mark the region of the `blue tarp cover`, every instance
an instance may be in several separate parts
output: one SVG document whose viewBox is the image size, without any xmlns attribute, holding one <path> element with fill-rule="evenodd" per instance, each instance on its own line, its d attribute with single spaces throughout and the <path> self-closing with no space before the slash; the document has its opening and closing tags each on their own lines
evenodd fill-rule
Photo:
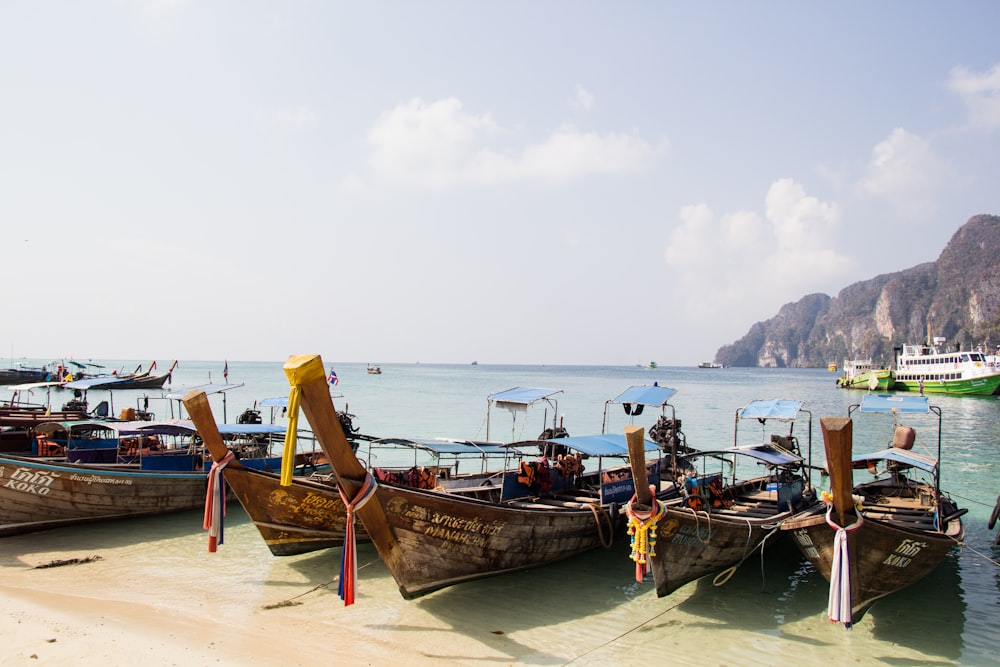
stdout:
<svg viewBox="0 0 1000 667">
<path fill-rule="evenodd" d="M 654 386 L 632 386 L 610 401 L 611 403 L 620 404 L 629 403 L 660 407 L 666 404 L 676 394 L 677 390 L 668 387 Z"/>
<path fill-rule="evenodd" d="M 913 413 L 929 413 L 929 406 L 928 397 L 915 395 L 864 394 L 860 408 L 861 412 L 890 412 Z"/>
<path fill-rule="evenodd" d="M 794 420 L 803 404 L 801 401 L 790 400 L 786 399 L 773 399 L 769 400 L 754 400 L 742 409 L 741 418 Z"/>
<path fill-rule="evenodd" d="M 127 378 L 119 378 L 112 376 L 103 376 L 99 377 L 86 378 L 65 383 L 62 385 L 66 388 L 85 391 L 90 389 L 97 385 L 111 385 L 122 382 L 126 382 Z"/>
<path fill-rule="evenodd" d="M 440 439 L 385 438 L 372 442 L 371 447 L 386 446 L 410 447 L 428 451 L 437 454 L 459 455 L 463 454 L 470 455 L 503 455 L 505 451 L 501 443 L 481 441 L 471 441 Z"/>
<path fill-rule="evenodd" d="M 244 386 L 243 383 L 233 384 L 210 383 L 207 384 L 177 388 L 173 389 L 164 395 L 164 398 L 175 400 L 181 400 L 190 391 L 197 388 L 207 394 L 219 393 Z"/>
<path fill-rule="evenodd" d="M 539 400 L 547 398 L 556 394 L 562 393 L 563 390 L 517 387 L 504 391 L 489 395 L 487 399 L 492 402 L 499 404 L 519 406 L 527 407 Z"/>
<path fill-rule="evenodd" d="M 566 446 L 568 448 L 590 456 L 628 456 L 627 440 L 624 434 L 597 434 L 593 435 L 576 436 L 561 438 L 546 439 L 545 442 Z M 659 451 L 659 445 L 645 438 L 645 451 Z M 519 447 L 530 443 L 512 443 L 510 447 Z"/>
<path fill-rule="evenodd" d="M 937 462 L 933 457 L 895 447 L 891 447 L 887 449 L 871 453 L 854 455 L 852 459 L 854 469 L 867 467 L 867 462 L 891 461 L 920 469 L 930 473 L 936 472 Z"/>
</svg>

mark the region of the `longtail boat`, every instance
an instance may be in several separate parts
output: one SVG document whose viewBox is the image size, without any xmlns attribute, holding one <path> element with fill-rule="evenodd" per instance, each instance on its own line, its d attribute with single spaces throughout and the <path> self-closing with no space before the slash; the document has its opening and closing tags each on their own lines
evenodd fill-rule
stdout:
<svg viewBox="0 0 1000 667">
<path fill-rule="evenodd" d="M 964 527 L 960 517 L 966 513 L 940 490 L 941 410 L 928 404 L 927 396 L 867 394 L 859 405 L 850 406 L 847 417 L 826 417 L 821 420 L 832 492 L 825 503 L 782 523 L 782 530 L 790 531 L 803 554 L 830 583 L 829 618 L 849 627 L 860 620 L 877 600 L 916 583 L 934 570 L 964 537 Z M 852 456 L 853 440 L 853 414 L 890 414 L 893 418 L 888 447 Z M 914 428 L 901 423 L 902 416 L 929 415 L 937 416 L 937 456 L 911 451 L 917 439 Z M 867 469 L 876 479 L 854 486 L 853 469 Z"/>
<path fill-rule="evenodd" d="M 204 507 L 208 464 L 194 424 L 186 420 L 134 421 L 82 421 L 50 422 L 38 425 L 31 455 L 0 455 L 0 536 L 96 521 L 128 518 L 194 509 Z M 278 436 L 284 438 L 285 427 L 272 425 L 223 424 L 218 426 L 226 440 L 224 454 L 240 455 L 243 466 L 254 466 L 264 470 L 280 468 L 282 458 L 269 452 L 269 439 Z"/>
<path fill-rule="evenodd" d="M 736 411 L 733 447 L 714 450 L 698 450 L 685 454 L 684 461 L 690 468 L 676 479 L 682 493 L 677 497 L 665 500 L 647 492 L 641 480 L 636 482 L 636 498 L 627 509 L 633 546 L 631 557 L 637 564 L 637 581 L 644 581 L 648 572 L 652 573 L 657 595 L 666 596 L 684 585 L 707 575 L 716 574 L 716 584 L 724 583 L 740 564 L 756 552 L 778 540 L 778 523 L 817 501 L 807 474 L 811 464 L 811 415 L 798 400 L 756 400 Z M 765 430 L 768 422 L 778 421 L 787 427 L 786 434 L 774 433 L 764 443 L 740 445 L 739 424 L 745 420 L 757 420 Z M 807 422 L 808 458 L 803 457 L 794 428 L 797 420 Z M 643 461 L 637 461 L 633 452 L 633 472 L 638 480 Z"/>
<path fill-rule="evenodd" d="M 598 490 L 577 488 L 573 472 L 564 477 L 562 470 L 545 462 L 525 461 L 516 469 L 503 471 L 499 502 L 477 498 L 472 488 L 462 495 L 444 490 L 414 488 L 376 479 L 358 460 L 343 432 L 327 386 L 323 360 L 317 355 L 290 356 L 283 368 L 315 435 L 333 467 L 350 516 L 358 515 L 405 598 L 411 599 L 454 584 L 555 562 L 613 542 L 619 510 L 615 503 L 602 503 Z M 590 442 L 596 449 L 624 457 L 627 450 L 623 436 L 594 437 Z M 349 543 L 344 550 L 344 573 L 351 572 Z M 353 602 L 353 593 L 349 585 L 344 602 Z M 537 486 L 544 477 L 545 492 Z M 561 438 L 545 442 L 566 442 Z M 654 442 L 647 445 L 658 452 Z"/>
</svg>

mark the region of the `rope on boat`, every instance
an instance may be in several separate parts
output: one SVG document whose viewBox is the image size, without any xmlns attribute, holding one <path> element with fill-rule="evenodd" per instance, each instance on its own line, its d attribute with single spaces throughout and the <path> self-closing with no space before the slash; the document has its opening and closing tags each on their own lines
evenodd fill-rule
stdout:
<svg viewBox="0 0 1000 667">
<path fill-rule="evenodd" d="M 614 525 L 609 514 L 600 505 L 593 503 L 586 503 L 586 507 L 590 509 L 594 515 L 598 530 L 598 533 L 601 544 L 605 549 L 609 549 L 612 545 L 613 539 Z M 601 521 L 602 516 L 607 517 L 607 521 L 610 529 L 610 537 L 605 535 Z"/>
<path fill-rule="evenodd" d="M 346 606 L 354 604 L 357 575 L 357 566 L 356 545 L 354 525 L 354 512 L 365 504 L 373 497 L 378 485 L 373 475 L 367 471 L 364 482 L 353 499 L 349 499 L 344 491 L 342 486 L 338 484 L 338 490 L 341 498 L 346 508 L 346 523 L 344 544 L 342 550 L 340 581 L 338 588 L 338 593 Z"/>
<path fill-rule="evenodd" d="M 708 535 L 706 539 L 702 539 L 700 533 L 700 524 L 697 510 L 688 506 L 682 506 L 682 507 L 691 511 L 695 519 L 695 536 L 703 545 L 708 546 L 711 540 L 711 516 L 708 511 L 704 511 L 707 520 L 708 528 Z"/>
<path fill-rule="evenodd" d="M 223 544 L 224 528 L 224 518 L 226 514 L 226 499 L 227 491 L 224 476 L 224 468 L 236 458 L 232 451 L 228 451 L 221 461 L 214 461 L 208 475 L 203 528 L 209 531 L 208 548 L 209 553 L 216 553 L 218 545 Z"/>
<path fill-rule="evenodd" d="M 761 526 L 770 531 L 752 548 L 748 552 L 746 550 L 749 546 L 752 535 L 752 524 L 746 519 L 748 528 L 747 542 L 744 548 L 744 554 L 740 561 L 717 574 L 713 579 L 713 585 L 718 587 L 726 584 L 737 570 L 753 553 L 759 549 L 761 553 L 761 564 L 763 573 L 763 559 L 764 553 L 763 546 L 770 537 L 780 529 L 780 524 L 771 525 L 767 524 Z"/>
</svg>

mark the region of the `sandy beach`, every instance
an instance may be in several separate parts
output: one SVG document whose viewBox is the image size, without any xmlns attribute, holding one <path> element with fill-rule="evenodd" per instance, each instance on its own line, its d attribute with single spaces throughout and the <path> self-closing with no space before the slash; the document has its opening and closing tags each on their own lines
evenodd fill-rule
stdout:
<svg viewBox="0 0 1000 667">
<path fill-rule="evenodd" d="M 923 620 L 917 614 L 900 623 L 898 608 L 886 606 L 850 632 L 825 620 L 825 587 L 813 577 L 791 578 L 780 557 L 747 565 L 722 588 L 703 580 L 666 598 L 657 598 L 650 585 L 633 581 L 624 548 L 593 552 L 552 566 L 455 586 L 416 600 L 404 601 L 371 545 L 359 545 L 358 603 L 346 608 L 336 593 L 339 549 L 285 558 L 272 557 L 239 507 L 231 508 L 225 542 L 216 554 L 208 554 L 198 512 L 77 527 L 0 539 L 0 603 L 7 631 L 0 652 L 0 665 L 99 665 L 137 663 L 148 665 L 323 665 L 343 663 L 379 665 L 403 660 L 407 665 L 644 665 L 653 654 L 701 655 L 701 665 L 769 665 L 784 659 L 806 666 L 860 660 L 868 664 L 957 663 L 961 630 L 960 614 L 938 622 L 934 636 L 923 641 L 914 630 Z M 75 559 L 80 562 L 53 567 L 36 566 Z"/>
</svg>

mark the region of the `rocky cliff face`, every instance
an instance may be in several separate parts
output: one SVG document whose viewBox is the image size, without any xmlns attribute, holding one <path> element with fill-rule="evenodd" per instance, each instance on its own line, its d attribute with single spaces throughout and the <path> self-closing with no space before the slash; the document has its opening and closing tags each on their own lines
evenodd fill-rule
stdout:
<svg viewBox="0 0 1000 667">
<path fill-rule="evenodd" d="M 1000 216 L 980 215 L 972 218 L 957 231 L 936 261 L 850 285 L 833 298 L 823 294 L 813 294 L 782 307 L 773 319 L 755 324 L 743 338 L 718 350 L 714 361 L 733 366 L 786 367 L 825 367 L 831 360 L 840 364 L 844 358 L 872 358 L 877 361 L 892 362 L 892 346 L 925 341 L 929 324 L 934 336 L 944 336 L 950 345 L 960 344 L 964 348 L 984 344 L 993 347 L 1000 344 Z"/>
</svg>

